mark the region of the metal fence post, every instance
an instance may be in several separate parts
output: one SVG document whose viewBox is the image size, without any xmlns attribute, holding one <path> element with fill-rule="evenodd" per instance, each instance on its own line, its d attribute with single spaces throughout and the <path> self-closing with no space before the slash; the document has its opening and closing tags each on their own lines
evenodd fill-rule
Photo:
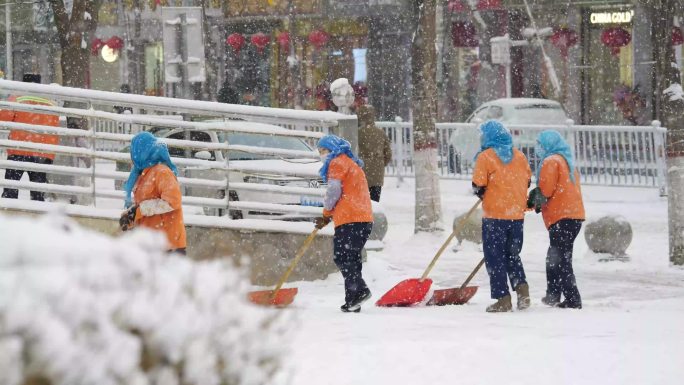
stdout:
<svg viewBox="0 0 684 385">
<path fill-rule="evenodd" d="M 396 125 L 395 138 L 397 145 L 397 161 L 396 159 L 397 167 L 397 187 L 399 187 L 403 181 L 404 154 L 403 142 L 404 138 L 403 128 L 402 128 L 401 124 L 403 120 L 400 116 L 396 116 L 395 119 Z"/>
<path fill-rule="evenodd" d="M 92 117 L 88 117 L 87 120 L 89 130 L 91 134 L 90 146 L 91 152 L 90 158 L 91 176 L 92 205 L 97 208 L 96 197 L 97 199 L 96 188 L 96 165 L 95 167 L 96 159 L 95 155 L 97 151 L 96 146 L 96 125 Z M 94 111 L 91 103 L 88 103 L 88 111 Z"/>
<path fill-rule="evenodd" d="M 661 122 L 657 120 L 652 120 L 651 125 L 653 128 L 653 133 L 655 149 L 655 157 L 659 191 L 661 197 L 668 195 L 666 178 L 667 172 L 667 168 L 664 145 L 665 141 L 665 131 L 661 127 Z"/>
</svg>

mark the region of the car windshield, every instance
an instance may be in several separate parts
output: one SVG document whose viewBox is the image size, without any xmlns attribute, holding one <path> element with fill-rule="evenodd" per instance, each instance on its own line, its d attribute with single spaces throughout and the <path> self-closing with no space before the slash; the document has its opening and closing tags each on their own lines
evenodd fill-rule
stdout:
<svg viewBox="0 0 684 385">
<path fill-rule="evenodd" d="M 532 105 L 524 105 L 516 106 L 506 119 L 506 123 L 519 124 L 564 124 L 567 117 L 561 107 L 557 105 L 539 104 L 534 104 Z"/>
<path fill-rule="evenodd" d="M 241 145 L 259 147 L 275 148 L 279 149 L 303 151 L 314 151 L 302 139 L 293 137 L 287 137 L 271 135 L 254 134 L 244 133 L 218 133 L 219 140 L 223 141 L 227 140 L 230 145 Z M 238 151 L 230 151 L 230 160 L 249 160 L 272 159 L 274 156 L 255 154 Z M 295 158 L 295 156 L 279 156 L 285 158 Z"/>
</svg>

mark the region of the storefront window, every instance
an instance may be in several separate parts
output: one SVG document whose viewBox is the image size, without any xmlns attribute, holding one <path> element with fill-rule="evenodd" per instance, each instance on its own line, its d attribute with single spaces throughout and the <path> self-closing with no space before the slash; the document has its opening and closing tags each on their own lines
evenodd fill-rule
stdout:
<svg viewBox="0 0 684 385">
<path fill-rule="evenodd" d="M 631 23 L 611 24 L 595 24 L 590 24 L 589 33 L 589 45 L 586 51 L 589 76 L 589 82 L 584 86 L 588 88 L 588 98 L 585 108 L 588 124 L 637 124 L 640 115 L 645 112 L 643 101 L 643 96 L 639 94 L 639 85 L 634 84 L 634 70 L 633 29 Z M 607 44 L 605 35 L 608 30 L 619 30 L 616 37 Z M 629 44 L 617 43 L 626 41 L 625 37 L 629 37 Z"/>
<path fill-rule="evenodd" d="M 156 44 L 148 45 L 145 48 L 145 94 L 148 95 L 159 96 L 163 95 L 163 81 L 162 62 L 163 54 L 161 42 Z"/>
</svg>

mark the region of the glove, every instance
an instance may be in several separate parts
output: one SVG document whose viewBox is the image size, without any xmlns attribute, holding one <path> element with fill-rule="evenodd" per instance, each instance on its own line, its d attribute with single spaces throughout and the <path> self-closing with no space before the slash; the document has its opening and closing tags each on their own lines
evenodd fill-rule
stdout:
<svg viewBox="0 0 684 385">
<path fill-rule="evenodd" d="M 527 202 L 527 208 L 534 208 L 535 212 L 537 213 L 541 212 L 542 205 L 546 203 L 548 200 L 542 193 L 540 188 L 537 187 L 530 191 Z"/>
<path fill-rule="evenodd" d="M 486 191 L 486 186 L 478 186 L 474 183 L 472 183 L 472 188 L 473 194 L 477 196 L 479 199 L 483 199 L 484 196 Z"/>
<path fill-rule="evenodd" d="M 127 231 L 135 221 L 136 213 L 138 205 L 133 205 L 127 210 L 123 212 L 119 220 L 120 229 L 123 231 Z"/>
<path fill-rule="evenodd" d="M 319 217 L 315 219 L 315 227 L 320 230 L 330 223 L 332 219 L 332 217 L 328 216 L 322 216 L 324 217 Z"/>
</svg>

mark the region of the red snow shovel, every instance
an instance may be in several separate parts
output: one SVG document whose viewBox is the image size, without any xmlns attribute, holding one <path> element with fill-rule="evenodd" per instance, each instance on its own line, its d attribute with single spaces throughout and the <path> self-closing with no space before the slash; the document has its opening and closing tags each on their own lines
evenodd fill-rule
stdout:
<svg viewBox="0 0 684 385">
<path fill-rule="evenodd" d="M 248 293 L 248 297 L 250 301 L 258 305 L 269 306 L 284 307 L 292 303 L 298 291 L 298 288 L 289 288 L 281 289 L 283 285 L 290 275 L 314 239 L 319 229 L 315 228 L 311 234 L 306 239 L 297 252 L 295 257 L 273 290 L 256 291 Z"/>
<path fill-rule="evenodd" d="M 484 263 L 485 261 L 483 257 L 475 268 L 459 288 L 452 288 L 439 290 L 435 290 L 432 297 L 427 304 L 429 306 L 459 305 L 467 303 L 476 293 L 478 289 L 478 286 L 467 286 L 468 284 L 476 274 Z"/>
<path fill-rule="evenodd" d="M 391 289 L 376 302 L 376 306 L 387 307 L 402 307 L 411 306 L 420 303 L 428 293 L 433 281 L 427 277 L 441 255 L 448 245 L 453 239 L 462 229 L 465 225 L 467 220 L 477 208 L 482 200 L 478 200 L 461 220 L 448 238 L 442 245 L 424 272 L 420 279 L 413 278 L 402 281 L 396 285 Z"/>
</svg>

